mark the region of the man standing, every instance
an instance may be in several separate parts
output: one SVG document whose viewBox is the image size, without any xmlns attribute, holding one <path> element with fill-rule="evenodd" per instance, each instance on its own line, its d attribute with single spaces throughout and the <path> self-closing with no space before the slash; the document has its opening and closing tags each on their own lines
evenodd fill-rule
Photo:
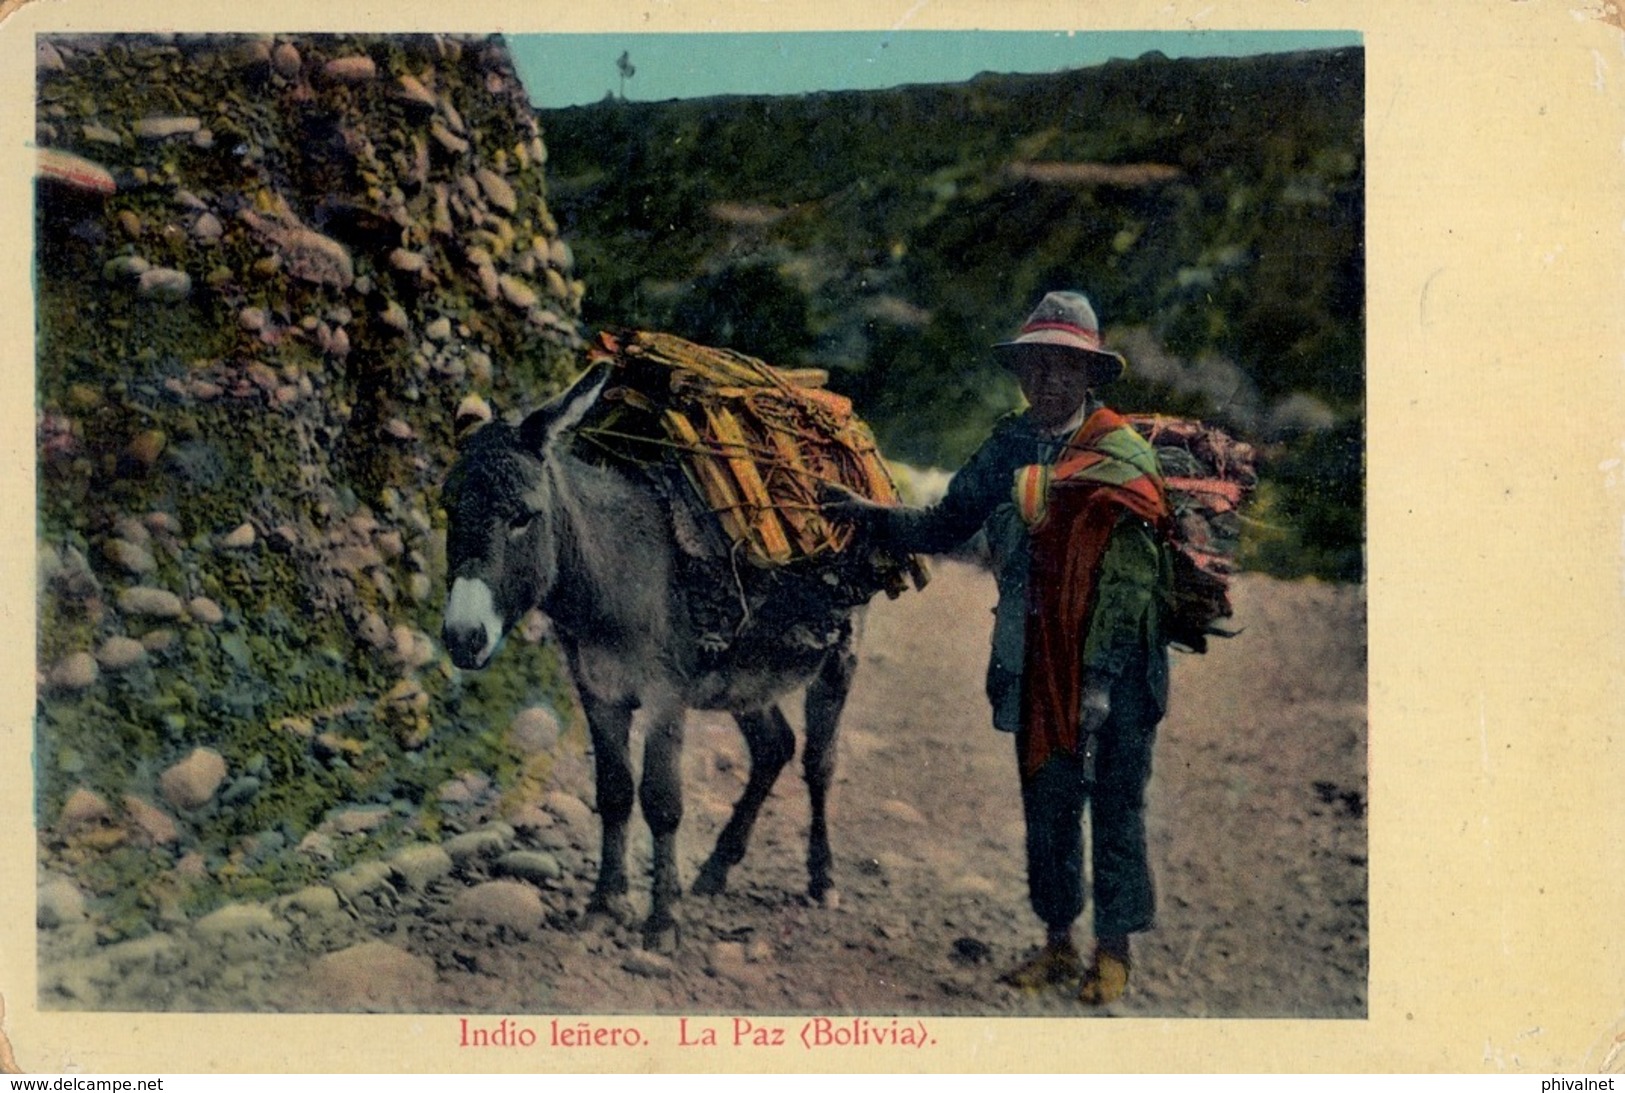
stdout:
<svg viewBox="0 0 1625 1093">
<path fill-rule="evenodd" d="M 992 347 L 1003 365 L 1013 371 L 1029 406 L 1005 418 L 954 477 L 942 501 L 927 508 L 889 508 L 831 489 L 824 511 L 860 524 L 880 542 L 900 552 L 935 553 L 950 549 L 985 528 L 999 590 L 986 688 L 996 728 L 1015 733 L 1024 814 L 1030 900 L 1048 932 L 1038 953 L 1003 978 L 1023 990 L 1077 982 L 1080 1000 L 1097 1006 L 1120 998 L 1129 978 L 1130 936 L 1153 925 L 1154 897 L 1147 855 L 1144 809 L 1155 731 L 1166 705 L 1168 666 L 1160 615 L 1172 574 L 1163 539 L 1170 515 L 1153 449 L 1124 419 L 1098 402 L 1092 391 L 1122 374 L 1124 359 L 1102 348 L 1095 310 L 1082 293 L 1062 291 L 1047 294 L 1013 340 Z M 1072 925 L 1084 909 L 1081 819 L 1085 805 L 1090 809 L 1095 949 L 1087 965 L 1072 939 Z"/>
</svg>

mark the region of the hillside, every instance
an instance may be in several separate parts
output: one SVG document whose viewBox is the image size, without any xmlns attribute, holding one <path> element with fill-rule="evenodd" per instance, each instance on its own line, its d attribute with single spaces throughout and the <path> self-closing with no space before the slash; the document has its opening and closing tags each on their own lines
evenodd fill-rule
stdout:
<svg viewBox="0 0 1625 1093">
<path fill-rule="evenodd" d="M 1113 342 L 1135 365 L 1110 396 L 1123 409 L 1202 414 L 1265 446 L 1268 457 L 1249 560 L 1269 572 L 1351 578 L 1361 574 L 1364 345 L 1363 52 L 1345 50 L 1234 59 L 1172 60 L 1157 55 L 1049 76 L 983 76 L 962 85 L 909 87 L 890 91 L 647 103 L 614 100 L 540 115 L 552 142 L 550 205 L 571 240 L 587 283 L 584 319 L 665 329 L 786 363 L 820 364 L 871 420 L 891 457 L 953 467 L 1017 397 L 986 353 L 1049 287 L 1083 287 L 1094 297 Z"/>
</svg>

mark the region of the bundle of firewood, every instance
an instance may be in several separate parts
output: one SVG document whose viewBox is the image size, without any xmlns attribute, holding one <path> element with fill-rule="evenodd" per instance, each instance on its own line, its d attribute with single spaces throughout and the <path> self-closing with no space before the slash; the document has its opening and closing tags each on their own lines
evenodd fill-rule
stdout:
<svg viewBox="0 0 1625 1093">
<path fill-rule="evenodd" d="M 616 458 L 647 465 L 675 460 L 724 533 L 731 550 L 759 568 L 842 554 L 851 543 L 853 528 L 825 520 L 819 505 L 820 486 L 831 482 L 882 504 L 897 504 L 897 490 L 868 426 L 855 414 L 849 399 L 824 389 L 825 373 L 811 369 L 780 369 L 733 350 L 703 346 L 669 334 L 640 331 L 600 332 L 588 355 L 592 363 L 609 362 L 613 368 L 598 414 L 578 432 L 589 442 Z M 925 579 L 918 560 L 876 554 L 871 561 L 882 571 L 880 585 L 894 595 L 909 577 L 918 586 Z"/>
<path fill-rule="evenodd" d="M 1164 625 L 1173 643 L 1203 653 L 1208 636 L 1228 636 L 1231 632 L 1217 625 L 1219 620 L 1232 617 L 1228 580 L 1235 571 L 1242 530 L 1240 509 L 1257 482 L 1254 448 L 1218 428 L 1199 421 L 1153 415 L 1129 415 L 1129 421 L 1156 449 L 1174 519 L 1174 595 Z"/>
</svg>

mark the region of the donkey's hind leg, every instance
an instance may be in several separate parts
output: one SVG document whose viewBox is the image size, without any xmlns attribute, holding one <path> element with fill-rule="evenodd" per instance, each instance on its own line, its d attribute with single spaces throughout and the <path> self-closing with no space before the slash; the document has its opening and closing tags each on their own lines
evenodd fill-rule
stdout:
<svg viewBox="0 0 1625 1093">
<path fill-rule="evenodd" d="M 774 705 L 761 710 L 735 713 L 734 717 L 745 737 L 750 754 L 750 774 L 745 788 L 707 861 L 702 867 L 693 887 L 696 894 L 719 894 L 725 889 L 729 870 L 744 857 L 751 831 L 763 804 L 783 768 L 793 756 L 795 744 L 793 731 L 781 711 Z"/>
<path fill-rule="evenodd" d="M 676 946 L 678 928 L 672 905 L 682 896 L 676 859 L 676 840 L 683 812 L 681 765 L 684 725 L 683 708 L 679 705 L 667 703 L 649 707 L 645 734 L 643 773 L 639 788 L 639 802 L 652 836 L 653 848 L 650 913 L 644 927 L 645 948 L 668 951 Z"/>
<path fill-rule="evenodd" d="M 803 770 L 810 802 L 809 846 L 808 851 L 809 897 L 824 903 L 832 898 L 832 856 L 829 843 L 826 813 L 829 790 L 833 783 L 837 752 L 836 747 L 840 717 L 849 693 L 857 664 L 857 658 L 850 633 L 848 639 L 832 650 L 808 689 L 806 699 L 806 743 L 803 755 Z"/>
</svg>

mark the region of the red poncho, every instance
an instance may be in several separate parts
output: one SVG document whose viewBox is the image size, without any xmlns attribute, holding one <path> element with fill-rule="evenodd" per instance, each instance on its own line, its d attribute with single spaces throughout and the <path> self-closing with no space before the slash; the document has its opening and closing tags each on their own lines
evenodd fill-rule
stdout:
<svg viewBox="0 0 1625 1093">
<path fill-rule="evenodd" d="M 1018 506 L 1030 524 L 1031 569 L 1028 584 L 1024 673 L 1022 774 L 1030 778 L 1054 752 L 1074 753 L 1078 746 L 1078 721 L 1083 682 L 1082 654 L 1093 610 L 1100 564 L 1120 515 L 1126 511 L 1162 530 L 1169 525 L 1170 511 L 1150 447 L 1121 416 L 1106 408 L 1089 415 L 1056 465 L 1023 468 L 1016 485 Z"/>
</svg>

